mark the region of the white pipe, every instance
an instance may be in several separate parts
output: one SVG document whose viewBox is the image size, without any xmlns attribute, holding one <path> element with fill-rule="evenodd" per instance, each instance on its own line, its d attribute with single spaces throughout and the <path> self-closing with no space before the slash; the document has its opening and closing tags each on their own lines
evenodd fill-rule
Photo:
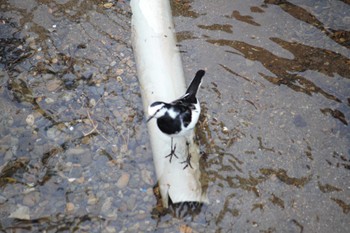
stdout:
<svg viewBox="0 0 350 233">
<path fill-rule="evenodd" d="M 132 30 L 133 48 L 136 60 L 137 68 L 144 108 L 147 117 L 148 106 L 155 101 L 159 101 L 170 102 L 180 97 L 185 93 L 186 87 L 180 54 L 176 44 L 174 25 L 173 26 L 170 4 L 168 0 L 131 0 L 132 14 Z M 168 206 L 168 197 L 170 197 L 173 203 L 184 202 L 207 202 L 207 196 L 202 193 L 202 189 L 199 180 L 200 175 L 199 166 L 199 150 L 197 145 L 193 141 L 193 133 L 187 140 L 190 144 L 191 164 L 193 168 L 189 167 L 183 170 L 184 164 L 179 163 L 186 159 L 187 155 L 186 138 L 174 138 L 174 143 L 176 143 L 176 153 L 179 158 L 173 157 L 172 162 L 169 162 L 169 158 L 164 157 L 170 153 L 170 138 L 162 133 L 158 128 L 156 124 L 156 120 L 151 120 L 148 124 L 148 132 L 149 132 L 155 167 L 163 203 L 164 208 Z"/>
</svg>

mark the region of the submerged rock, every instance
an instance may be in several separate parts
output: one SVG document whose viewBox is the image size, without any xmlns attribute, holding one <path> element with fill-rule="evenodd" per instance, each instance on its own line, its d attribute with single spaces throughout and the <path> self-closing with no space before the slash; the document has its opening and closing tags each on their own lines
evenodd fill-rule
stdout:
<svg viewBox="0 0 350 233">
<path fill-rule="evenodd" d="M 130 178 L 130 174 L 126 173 L 123 173 L 119 179 L 118 178 L 117 184 L 116 184 L 118 188 L 122 189 L 126 187 L 128 185 Z"/>
<path fill-rule="evenodd" d="M 24 220 L 30 220 L 30 212 L 29 207 L 18 204 L 16 210 L 10 214 L 9 218 L 14 218 Z"/>
</svg>

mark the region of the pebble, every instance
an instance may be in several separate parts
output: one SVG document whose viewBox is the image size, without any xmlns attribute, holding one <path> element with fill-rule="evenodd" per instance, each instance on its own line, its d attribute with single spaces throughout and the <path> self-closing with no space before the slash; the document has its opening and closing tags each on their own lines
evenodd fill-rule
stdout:
<svg viewBox="0 0 350 233">
<path fill-rule="evenodd" d="M 62 96 L 62 100 L 67 101 L 65 102 L 69 102 L 73 97 L 73 93 L 69 92 L 67 93 L 66 93 Z"/>
<path fill-rule="evenodd" d="M 51 104 L 54 103 L 54 99 L 53 99 L 49 97 L 47 97 L 46 99 L 45 97 L 45 101 L 47 104 Z"/>
<path fill-rule="evenodd" d="M 139 232 L 140 225 L 141 224 L 137 222 L 137 223 L 133 225 L 128 228 L 128 232 Z"/>
<path fill-rule="evenodd" d="M 143 169 L 141 172 L 142 179 L 145 183 L 149 185 L 153 185 L 154 183 L 154 182 L 152 178 L 152 174 L 149 170 Z"/>
<path fill-rule="evenodd" d="M 134 195 L 130 197 L 127 199 L 126 205 L 127 203 L 127 207 L 129 210 L 133 210 L 135 206 L 136 202 L 136 198 Z"/>
<path fill-rule="evenodd" d="M 148 214 L 144 211 L 143 210 L 139 211 L 139 213 L 134 217 L 138 220 L 145 220 L 148 216 Z"/>
<path fill-rule="evenodd" d="M 179 230 L 180 233 L 192 233 L 193 231 L 193 229 L 192 228 L 188 226 L 183 224 L 184 225 L 180 225 Z"/>
<path fill-rule="evenodd" d="M 127 61 L 127 65 L 130 67 L 133 67 L 134 65 L 134 63 L 131 59 Z"/>
<path fill-rule="evenodd" d="M 127 211 L 127 207 L 126 203 L 123 202 L 119 204 L 121 205 L 118 206 L 119 211 L 122 212 L 126 212 Z"/>
<path fill-rule="evenodd" d="M 33 114 L 29 114 L 26 118 L 26 122 L 29 126 L 33 126 L 34 124 L 35 118 Z"/>
<path fill-rule="evenodd" d="M 83 137 L 81 141 L 83 145 L 84 144 L 89 144 L 90 142 L 90 137 Z"/>
<path fill-rule="evenodd" d="M 92 98 L 91 100 L 90 98 L 89 104 L 91 107 L 95 107 L 96 105 L 96 100 Z"/>
<path fill-rule="evenodd" d="M 16 210 L 10 214 L 9 218 L 14 218 L 24 220 L 30 220 L 30 212 L 29 207 L 18 204 Z"/>
<path fill-rule="evenodd" d="M 119 150 L 117 145 L 112 145 L 112 152 L 116 154 L 116 152 L 117 154 Z"/>
<path fill-rule="evenodd" d="M 9 127 L 13 125 L 14 121 L 13 117 L 11 116 L 10 116 L 7 121 L 7 126 Z"/>
<path fill-rule="evenodd" d="M 116 208 L 113 208 L 111 212 L 106 215 L 109 220 L 112 221 L 116 221 L 118 217 L 118 212 L 120 211 Z"/>
<path fill-rule="evenodd" d="M 106 3 L 102 5 L 104 6 L 104 7 L 108 9 L 112 7 L 113 7 L 113 3 Z"/>
<path fill-rule="evenodd" d="M 59 132 L 53 127 L 52 127 L 48 129 L 47 132 L 47 137 L 50 139 L 54 139 L 58 136 Z"/>
<path fill-rule="evenodd" d="M 85 182 L 85 178 L 83 176 L 77 179 L 76 180 L 77 183 L 82 184 Z"/>
<path fill-rule="evenodd" d="M 7 150 L 4 157 L 4 161 L 8 161 L 12 159 L 13 155 L 13 152 L 11 150 Z"/>
<path fill-rule="evenodd" d="M 39 192 L 32 192 L 27 194 L 26 194 L 23 199 L 23 204 L 27 206 L 31 207 L 38 203 L 38 202 L 40 198 L 40 196 Z"/>
<path fill-rule="evenodd" d="M 37 47 L 34 41 L 33 41 L 29 43 L 29 47 L 33 50 L 36 50 Z"/>
<path fill-rule="evenodd" d="M 113 198 L 112 197 L 108 197 L 103 204 L 101 208 L 101 212 L 105 214 L 108 213 L 111 208 Z"/>
<path fill-rule="evenodd" d="M 153 193 L 153 188 L 148 188 L 146 191 L 147 195 L 152 196 L 154 192 Z"/>
<path fill-rule="evenodd" d="M 350 16 L 346 16 L 344 17 L 343 18 L 343 23 L 347 25 L 349 25 L 350 23 Z"/>
<path fill-rule="evenodd" d="M 115 228 L 111 226 L 107 226 L 105 229 L 105 232 L 112 233 L 113 233 L 117 232 Z"/>
<path fill-rule="evenodd" d="M 69 202 L 66 204 L 66 210 L 67 212 L 71 212 L 75 209 L 75 205 L 73 203 Z"/>
<path fill-rule="evenodd" d="M 117 63 L 116 61 L 112 61 L 110 64 L 111 67 L 115 66 Z"/>
<path fill-rule="evenodd" d="M 126 173 L 123 173 L 119 179 L 118 180 L 116 186 L 121 189 L 125 188 L 128 184 L 130 179 L 130 174 Z"/>
<path fill-rule="evenodd" d="M 0 204 L 4 204 L 7 200 L 7 198 L 1 195 L 0 196 Z"/>
<path fill-rule="evenodd" d="M 92 194 L 93 195 L 89 195 L 88 197 L 88 201 L 86 202 L 90 205 L 94 205 L 98 202 L 98 198 L 94 197 L 96 196 Z"/>
<path fill-rule="evenodd" d="M 54 58 L 50 61 L 54 64 L 58 63 L 58 59 L 56 58 Z"/>
<path fill-rule="evenodd" d="M 128 145 L 127 144 L 123 144 L 120 149 L 120 152 L 123 154 L 127 153 L 128 149 Z"/>
<path fill-rule="evenodd" d="M 118 76 L 123 74 L 124 72 L 124 70 L 122 69 L 117 69 L 116 72 L 117 77 Z"/>
<path fill-rule="evenodd" d="M 115 118 L 117 118 L 121 117 L 121 111 L 118 109 L 113 109 L 112 112 Z"/>
<path fill-rule="evenodd" d="M 74 166 L 74 168 L 73 166 L 69 173 L 69 178 L 75 178 L 74 181 L 79 178 L 80 178 L 83 171 L 84 170 L 80 167 L 78 167 Z"/>
<path fill-rule="evenodd" d="M 61 83 L 59 80 L 55 79 L 53 80 L 48 81 L 48 83 L 46 85 L 47 90 L 51 92 L 55 91 L 56 90 L 60 87 Z"/>
<path fill-rule="evenodd" d="M 222 129 L 222 131 L 224 134 L 228 134 L 229 132 L 228 128 L 224 126 Z"/>
<path fill-rule="evenodd" d="M 66 152 L 67 154 L 78 155 L 82 154 L 87 151 L 84 150 L 86 149 L 84 149 L 80 147 L 75 147 L 77 148 L 71 148 Z"/>
</svg>

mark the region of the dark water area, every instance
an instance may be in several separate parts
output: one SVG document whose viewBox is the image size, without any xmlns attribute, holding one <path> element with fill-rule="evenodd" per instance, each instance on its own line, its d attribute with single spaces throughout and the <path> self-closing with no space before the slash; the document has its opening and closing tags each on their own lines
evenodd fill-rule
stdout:
<svg viewBox="0 0 350 233">
<path fill-rule="evenodd" d="M 319 1 L 253 0 L 245 1 L 171 0 L 177 38 L 188 83 L 197 69 L 206 69 L 207 73 L 198 96 L 203 110 L 196 131 L 202 154 L 201 160 L 202 178 L 210 203 L 202 205 L 195 204 L 173 205 L 167 210 L 159 206 L 154 168 L 131 43 L 131 11 L 129 1 L 65 0 L 5 0 L 0 3 L 0 229 L 4 232 L 261 232 L 350 232 L 350 15 L 350 2 L 345 0 Z"/>
</svg>

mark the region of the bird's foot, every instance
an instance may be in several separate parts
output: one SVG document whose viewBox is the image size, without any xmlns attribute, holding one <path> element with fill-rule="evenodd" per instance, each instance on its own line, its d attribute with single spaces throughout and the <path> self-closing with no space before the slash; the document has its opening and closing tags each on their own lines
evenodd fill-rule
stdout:
<svg viewBox="0 0 350 233">
<path fill-rule="evenodd" d="M 188 153 L 188 155 L 185 161 L 181 162 L 181 164 L 186 164 L 183 169 L 186 169 L 188 166 L 193 169 L 193 168 L 191 164 L 191 157 L 192 157 L 190 153 Z"/>
<path fill-rule="evenodd" d="M 166 157 L 165 155 L 165 158 L 170 157 L 169 161 L 171 164 L 171 161 L 174 155 L 177 159 L 178 157 L 175 153 L 176 147 L 176 143 L 173 149 L 172 147 L 171 150 L 170 155 L 169 153 Z"/>
</svg>

